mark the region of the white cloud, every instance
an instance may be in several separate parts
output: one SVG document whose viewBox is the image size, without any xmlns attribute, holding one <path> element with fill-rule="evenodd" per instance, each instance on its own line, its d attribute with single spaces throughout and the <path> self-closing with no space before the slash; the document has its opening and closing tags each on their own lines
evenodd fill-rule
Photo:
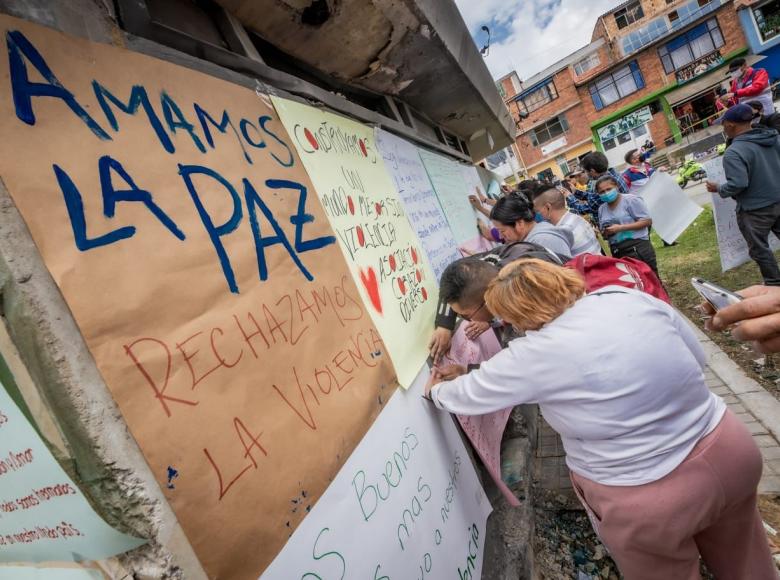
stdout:
<svg viewBox="0 0 780 580">
<path fill-rule="evenodd" d="M 456 0 L 457 5 L 469 29 L 481 42 L 486 36 L 478 30 L 484 24 L 500 31 L 506 27 L 508 34 L 499 40 L 491 43 L 489 54 L 485 61 L 495 79 L 515 70 L 523 80 L 540 71 L 590 42 L 594 25 L 599 16 L 618 4 L 620 0 Z"/>
</svg>

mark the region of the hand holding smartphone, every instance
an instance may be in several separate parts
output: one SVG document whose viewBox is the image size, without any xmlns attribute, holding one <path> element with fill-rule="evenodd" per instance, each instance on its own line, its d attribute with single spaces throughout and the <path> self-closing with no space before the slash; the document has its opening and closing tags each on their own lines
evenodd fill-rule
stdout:
<svg viewBox="0 0 780 580">
<path fill-rule="evenodd" d="M 743 300 L 743 298 L 737 294 L 723 288 L 717 285 L 700 278 L 691 278 L 692 285 L 705 301 L 710 304 L 715 311 L 720 310 Z"/>
</svg>

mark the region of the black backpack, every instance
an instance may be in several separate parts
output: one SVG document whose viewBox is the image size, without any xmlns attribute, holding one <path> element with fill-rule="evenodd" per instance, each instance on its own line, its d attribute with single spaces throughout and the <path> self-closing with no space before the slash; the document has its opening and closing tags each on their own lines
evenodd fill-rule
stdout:
<svg viewBox="0 0 780 580">
<path fill-rule="evenodd" d="M 500 268 L 520 258 L 534 258 L 539 259 L 559 265 L 563 265 L 571 259 L 570 257 L 561 255 L 551 251 L 540 245 L 530 242 L 519 241 L 501 245 L 489 251 L 474 255 L 472 257 L 492 263 Z"/>
</svg>

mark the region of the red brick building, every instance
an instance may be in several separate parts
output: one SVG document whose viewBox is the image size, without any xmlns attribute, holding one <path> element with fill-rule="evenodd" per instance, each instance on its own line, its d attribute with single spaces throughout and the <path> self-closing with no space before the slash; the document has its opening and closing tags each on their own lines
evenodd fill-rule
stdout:
<svg viewBox="0 0 780 580">
<path fill-rule="evenodd" d="M 592 149 L 604 150 L 613 166 L 622 165 L 625 153 L 650 139 L 659 147 L 679 142 L 687 135 L 710 127 L 715 111 L 715 89 L 725 82 L 725 66 L 728 61 L 747 52 L 747 44 L 732 0 L 631 0 L 600 16 L 594 28 L 593 42 L 521 83 L 510 74 L 499 81 L 508 107 L 515 118 L 518 129 L 516 146 L 530 176 L 560 177 L 576 166 L 578 158 Z"/>
</svg>

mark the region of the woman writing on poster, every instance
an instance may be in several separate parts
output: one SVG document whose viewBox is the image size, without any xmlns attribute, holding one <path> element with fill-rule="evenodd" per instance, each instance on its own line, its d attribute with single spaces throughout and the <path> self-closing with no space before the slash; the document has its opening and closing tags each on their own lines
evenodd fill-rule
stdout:
<svg viewBox="0 0 780 580">
<path fill-rule="evenodd" d="M 531 258 L 506 265 L 490 284 L 485 295 L 486 309 L 525 335 L 470 373 L 460 366 L 436 370 L 427 391 L 437 407 L 461 415 L 482 415 L 524 403 L 538 403 L 546 420 L 561 435 L 573 484 L 597 531 L 627 580 L 699 579 L 699 557 L 718 579 L 777 580 L 776 573 L 756 503 L 763 458 L 745 426 L 704 383 L 706 357 L 688 322 L 669 305 L 638 290 L 610 285 L 586 295 L 584 281 L 577 272 Z M 641 348 L 624 348 L 641 337 Z"/>
</svg>

